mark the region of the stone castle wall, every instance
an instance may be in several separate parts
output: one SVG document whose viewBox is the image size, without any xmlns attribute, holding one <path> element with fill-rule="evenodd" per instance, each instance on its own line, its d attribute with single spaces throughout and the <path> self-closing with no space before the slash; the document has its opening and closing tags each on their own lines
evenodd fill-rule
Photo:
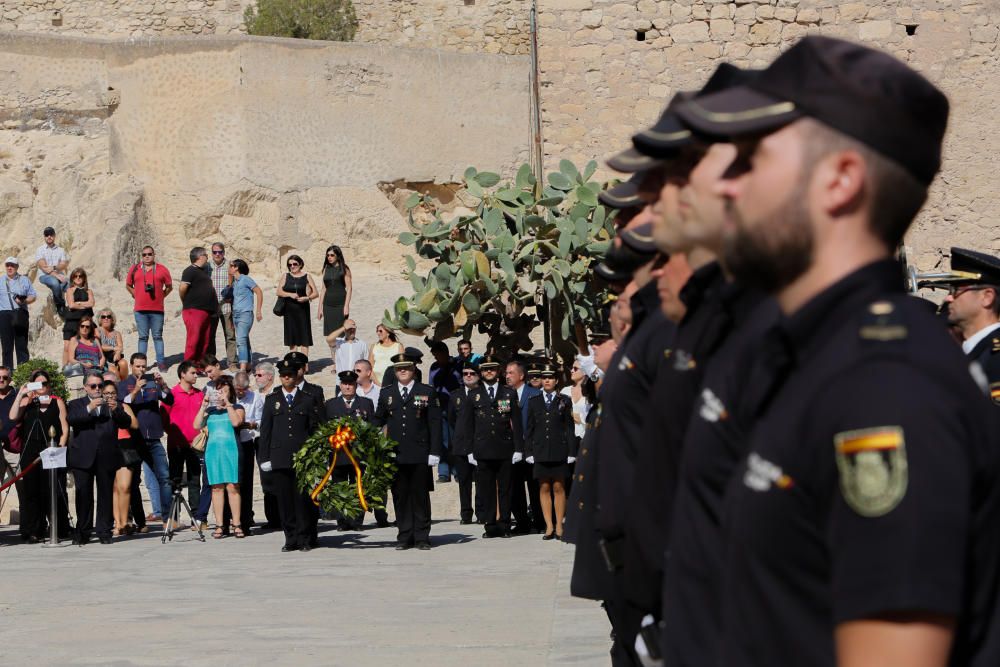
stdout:
<svg viewBox="0 0 1000 667">
<path fill-rule="evenodd" d="M 530 0 L 353 0 L 359 24 L 355 42 L 436 48 L 451 51 L 514 55 L 526 55 L 529 51 L 528 41 Z M 0 5 L 0 30 L 94 36 L 156 36 L 234 34 L 247 32 L 243 23 L 244 8 L 255 0 L 4 0 Z"/>
<path fill-rule="evenodd" d="M 943 170 L 934 185 L 931 198 L 908 239 L 921 268 L 930 268 L 952 244 L 1000 250 L 994 212 L 1000 208 L 1000 194 L 991 182 L 1000 165 L 1000 135 L 992 131 L 1000 94 L 998 39 L 1000 3 L 990 0 L 839 2 L 832 0 L 773 0 L 769 1 L 667 0 L 541 0 L 539 41 L 546 164 L 553 168 L 561 157 L 573 160 L 601 159 L 627 146 L 636 129 L 652 123 L 675 92 L 699 87 L 723 59 L 741 66 L 762 67 L 802 35 L 816 33 L 844 37 L 884 49 L 920 70 L 947 93 L 953 105 Z"/>
<path fill-rule="evenodd" d="M 54 32 L 76 35 L 109 36 L 144 36 L 194 34 L 228 34 L 245 32 L 243 24 L 243 8 L 252 0 L 4 0 L 0 5 L 0 30 L 15 30 L 25 32 Z"/>
</svg>

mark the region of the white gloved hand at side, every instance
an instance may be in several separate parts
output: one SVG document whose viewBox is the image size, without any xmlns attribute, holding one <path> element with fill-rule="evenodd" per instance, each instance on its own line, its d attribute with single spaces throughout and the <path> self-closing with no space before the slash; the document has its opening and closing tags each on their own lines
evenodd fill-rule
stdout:
<svg viewBox="0 0 1000 667">
<path fill-rule="evenodd" d="M 521 452 L 514 452 L 512 456 L 512 463 L 515 464 L 519 463 L 523 460 L 523 456 Z"/>
<path fill-rule="evenodd" d="M 525 460 L 528 464 L 534 464 L 534 457 L 529 455 Z"/>
<path fill-rule="evenodd" d="M 570 456 L 567 459 L 567 463 L 570 464 L 574 463 L 576 461 L 576 457 Z"/>
<path fill-rule="evenodd" d="M 272 470 L 272 465 L 270 461 L 266 461 L 260 464 L 260 470 L 263 472 L 271 472 Z"/>
<path fill-rule="evenodd" d="M 477 462 L 472 453 L 471 453 L 467 455 L 468 462 L 472 465 L 477 465 Z"/>
<path fill-rule="evenodd" d="M 440 462 L 440 457 L 435 455 L 428 455 L 428 465 L 432 467 L 437 466 Z"/>
</svg>

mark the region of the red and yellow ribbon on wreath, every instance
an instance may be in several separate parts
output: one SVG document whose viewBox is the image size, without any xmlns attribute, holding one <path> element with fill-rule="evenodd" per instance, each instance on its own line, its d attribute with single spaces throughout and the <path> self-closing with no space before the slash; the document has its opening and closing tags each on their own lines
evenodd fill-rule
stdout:
<svg viewBox="0 0 1000 667">
<path fill-rule="evenodd" d="M 328 441 L 333 451 L 333 456 L 328 469 L 319 483 L 310 493 L 310 497 L 315 506 L 320 506 L 319 496 L 329 481 L 336 465 L 338 454 L 342 451 L 350 460 L 355 470 L 357 482 L 357 491 L 360 503 L 364 511 L 369 511 L 363 492 L 361 468 L 351 450 L 350 445 L 357 437 L 350 426 L 338 426 L 335 433 L 328 437 Z"/>
</svg>

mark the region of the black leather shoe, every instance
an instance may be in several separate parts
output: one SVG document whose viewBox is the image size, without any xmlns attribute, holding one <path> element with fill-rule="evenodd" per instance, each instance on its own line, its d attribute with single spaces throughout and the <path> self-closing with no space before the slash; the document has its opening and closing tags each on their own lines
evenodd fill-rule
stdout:
<svg viewBox="0 0 1000 667">
<path fill-rule="evenodd" d="M 307 544 L 299 547 L 299 551 L 304 552 L 308 552 L 312 550 L 313 548 L 311 545 Z"/>
<path fill-rule="evenodd" d="M 299 550 L 299 546 L 297 545 L 289 545 L 285 544 L 281 549 L 281 552 L 291 552 Z"/>
<path fill-rule="evenodd" d="M 474 522 L 470 519 L 460 519 L 460 524 L 463 525 L 468 525 L 473 523 Z"/>
<path fill-rule="evenodd" d="M 510 538 L 512 537 L 512 533 L 508 530 L 509 531 L 505 531 L 499 536 L 502 538 Z"/>
<path fill-rule="evenodd" d="M 556 534 L 554 533 L 550 533 L 552 534 L 544 534 L 542 538 L 545 541 L 556 539 Z"/>
<path fill-rule="evenodd" d="M 101 545 L 102 544 L 107 545 L 112 544 L 112 539 L 109 535 L 104 537 L 100 537 L 99 540 Z"/>
<path fill-rule="evenodd" d="M 482 534 L 482 538 L 486 539 L 490 539 L 498 536 L 487 531 Z"/>
<path fill-rule="evenodd" d="M 419 550 L 429 550 L 431 549 L 431 545 L 427 542 L 420 542 L 416 544 L 416 548 Z"/>
<path fill-rule="evenodd" d="M 90 535 L 78 535 L 73 537 L 73 544 L 75 545 L 82 546 L 90 542 Z"/>
<path fill-rule="evenodd" d="M 411 548 L 414 546 L 410 544 L 400 543 L 395 546 L 395 550 L 399 550 L 399 551 L 412 549 Z"/>
</svg>

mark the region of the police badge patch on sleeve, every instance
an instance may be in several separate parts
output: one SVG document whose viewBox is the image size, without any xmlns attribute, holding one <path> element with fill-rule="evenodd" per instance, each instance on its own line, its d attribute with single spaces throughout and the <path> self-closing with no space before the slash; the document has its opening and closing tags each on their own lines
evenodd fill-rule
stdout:
<svg viewBox="0 0 1000 667">
<path fill-rule="evenodd" d="M 846 503 L 858 514 L 867 517 L 878 517 L 886 514 L 896 507 L 905 495 L 908 483 L 908 474 L 903 429 L 897 426 L 885 426 L 837 433 L 834 437 L 836 459 L 839 472 L 841 493 Z"/>
</svg>

